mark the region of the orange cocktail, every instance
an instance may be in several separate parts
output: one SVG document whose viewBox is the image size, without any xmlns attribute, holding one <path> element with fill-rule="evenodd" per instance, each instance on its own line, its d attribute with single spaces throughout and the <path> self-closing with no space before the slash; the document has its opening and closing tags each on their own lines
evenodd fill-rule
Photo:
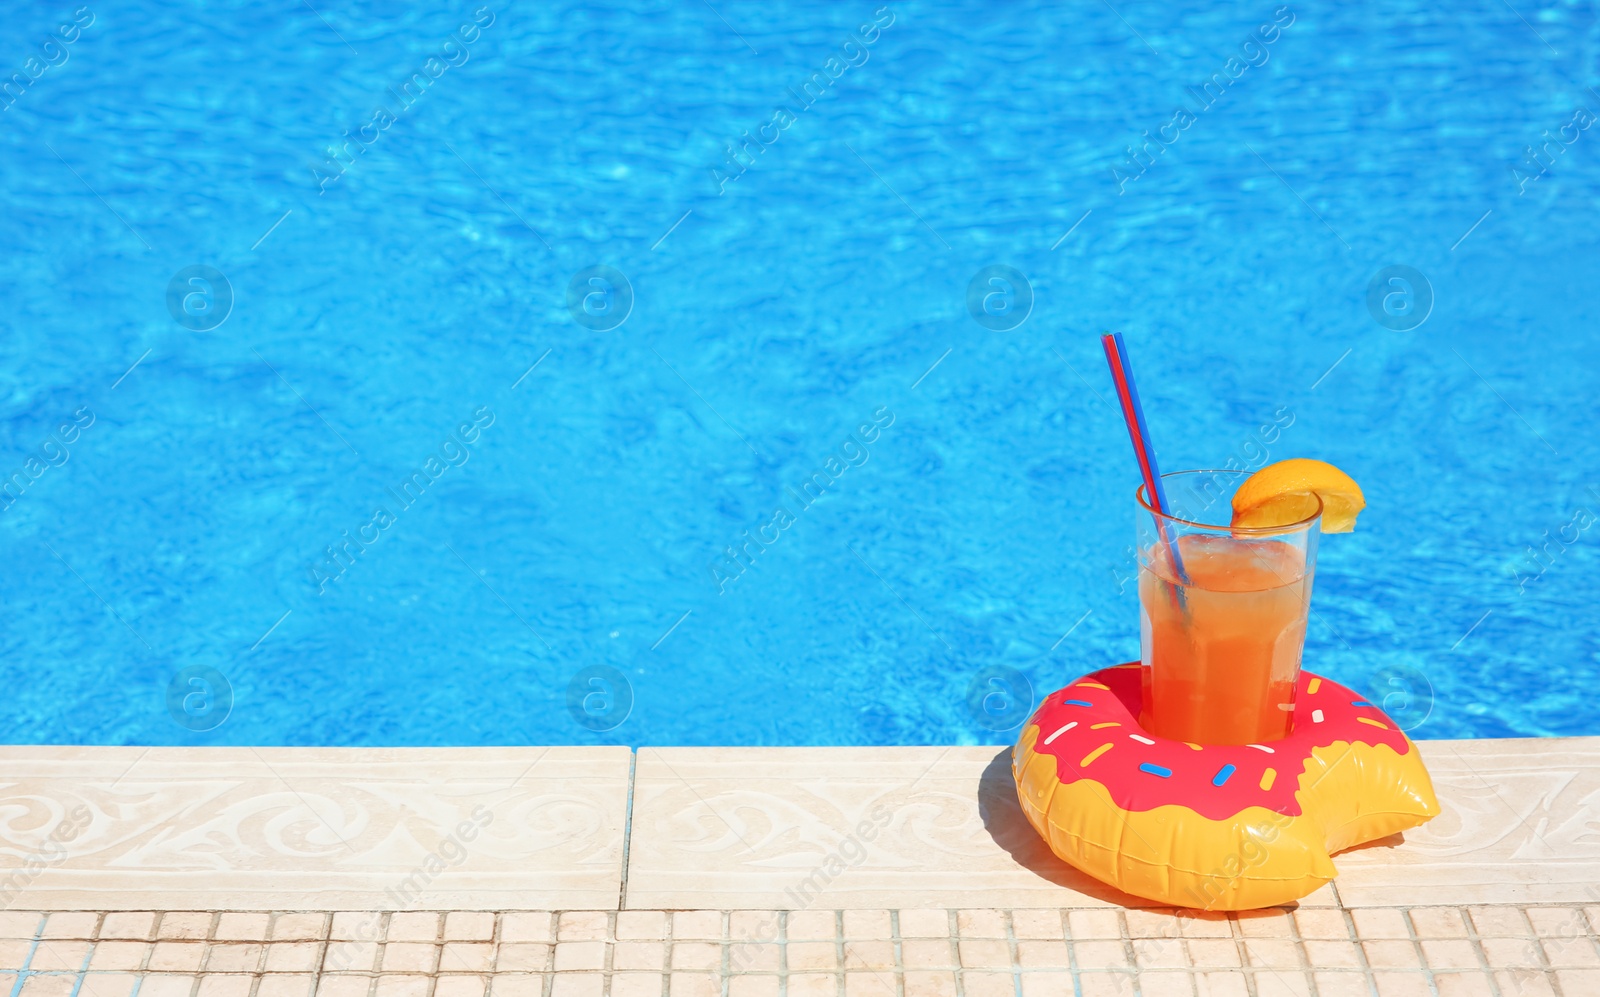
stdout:
<svg viewBox="0 0 1600 997">
<path fill-rule="evenodd" d="M 1141 655 L 1145 728 L 1159 736 L 1202 744 L 1246 744 L 1280 739 L 1289 733 L 1313 579 L 1321 505 L 1305 520 L 1281 527 L 1246 529 L 1204 523 L 1210 506 L 1221 505 L 1219 512 L 1231 512 L 1225 502 L 1207 501 L 1218 481 L 1236 477 L 1229 472 L 1180 472 L 1162 477 L 1175 509 L 1198 508 L 1192 519 L 1160 515 L 1140 497 L 1140 553 Z"/>
</svg>

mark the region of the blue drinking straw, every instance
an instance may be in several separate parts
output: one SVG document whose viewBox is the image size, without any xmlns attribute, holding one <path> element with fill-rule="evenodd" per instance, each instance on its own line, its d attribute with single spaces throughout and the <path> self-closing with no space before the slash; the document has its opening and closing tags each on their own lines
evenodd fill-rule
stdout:
<svg viewBox="0 0 1600 997">
<path fill-rule="evenodd" d="M 1114 382 L 1125 403 L 1124 414 L 1141 468 L 1147 475 L 1146 483 L 1152 505 L 1161 516 L 1171 516 L 1170 509 L 1134 378 L 1126 346 L 1120 332 L 1102 336 L 1108 359 L 1114 366 Z M 1158 532 L 1172 559 L 1180 584 L 1187 586 L 1190 582 L 1176 541 L 1168 539 L 1165 524 L 1158 518 L 1157 522 Z"/>
</svg>

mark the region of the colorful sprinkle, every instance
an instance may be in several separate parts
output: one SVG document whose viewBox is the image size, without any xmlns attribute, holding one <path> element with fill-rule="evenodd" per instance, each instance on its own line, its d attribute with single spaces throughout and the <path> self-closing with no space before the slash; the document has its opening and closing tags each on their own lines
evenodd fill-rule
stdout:
<svg viewBox="0 0 1600 997">
<path fill-rule="evenodd" d="M 1184 742 L 1187 746 L 1194 750 L 1198 751 L 1202 751 L 1203 747 L 1197 743 L 1191 742 Z"/>
<path fill-rule="evenodd" d="M 1214 786 L 1218 787 L 1222 787 L 1237 770 L 1235 765 L 1231 764 L 1226 764 L 1217 772 L 1212 781 Z"/>
<path fill-rule="evenodd" d="M 1373 703 L 1363 700 L 1352 701 L 1351 705 L 1357 707 L 1376 708 Z"/>
<path fill-rule="evenodd" d="M 1134 740 L 1147 745 L 1154 745 L 1156 741 L 1137 734 L 1130 734 L 1129 737 Z"/>
<path fill-rule="evenodd" d="M 1310 694 L 1316 694 L 1320 687 L 1322 681 L 1320 677 L 1313 677 L 1308 684 L 1307 693 Z"/>
<path fill-rule="evenodd" d="M 1324 714 L 1322 710 L 1313 710 L 1312 717 L 1313 722 L 1318 723 L 1324 722 Z"/>
<path fill-rule="evenodd" d="M 1101 723 L 1092 725 L 1090 729 L 1093 730 L 1097 730 L 1112 727 L 1117 727 L 1122 725 L 1118 722 L 1103 722 Z"/>
<path fill-rule="evenodd" d="M 1275 753 L 1274 748 L 1259 744 L 1251 743 L 1246 746 L 1271 754 Z"/>
<path fill-rule="evenodd" d="M 1090 702 L 1080 700 L 1068 699 L 1062 700 L 1062 705 L 1069 705 L 1090 708 L 1094 705 Z"/>
<path fill-rule="evenodd" d="M 1364 717 L 1357 717 L 1358 722 L 1360 722 L 1386 730 L 1390 729 L 1387 725 L 1379 721 Z"/>
<path fill-rule="evenodd" d="M 1080 768 L 1084 768 L 1101 756 L 1112 749 L 1113 743 L 1107 742 L 1085 756 L 1080 763 Z"/>
<path fill-rule="evenodd" d="M 1170 778 L 1172 774 L 1171 769 L 1147 762 L 1140 765 L 1139 770 L 1143 772 L 1163 778 Z"/>
<path fill-rule="evenodd" d="M 1043 743 L 1048 746 L 1061 735 L 1077 726 L 1077 722 L 1071 722 L 1061 727 L 1047 737 Z"/>
<path fill-rule="evenodd" d="M 1259 783 L 1261 791 L 1267 791 L 1271 789 L 1275 781 L 1276 773 L 1275 769 L 1268 767 L 1264 772 Z"/>
<path fill-rule="evenodd" d="M 1074 684 L 1074 687 L 1083 687 L 1106 691 L 1110 691 L 1109 687 L 1100 683 L 1091 681 L 1082 681 Z"/>
</svg>

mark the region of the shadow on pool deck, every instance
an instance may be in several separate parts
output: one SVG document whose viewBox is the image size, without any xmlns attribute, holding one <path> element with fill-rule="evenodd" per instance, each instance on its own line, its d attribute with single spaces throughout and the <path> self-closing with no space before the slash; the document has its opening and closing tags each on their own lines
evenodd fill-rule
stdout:
<svg viewBox="0 0 1600 997">
<path fill-rule="evenodd" d="M 1011 770 L 1011 751 L 1009 747 L 1001 750 L 982 771 L 977 788 L 978 809 L 984 827 L 996 844 L 1019 865 L 1050 883 L 1070 888 L 1100 900 L 1126 906 L 1150 906 L 1151 902 L 1137 898 L 1110 887 L 1069 865 L 1054 855 L 1027 819 L 1020 806 Z"/>
<path fill-rule="evenodd" d="M 990 761 L 981 774 L 977 790 L 978 808 L 984 827 L 994 842 L 1023 867 L 1050 883 L 1071 888 L 1098 899 L 1125 906 L 1141 907 L 1153 905 L 1151 901 L 1141 899 L 1105 885 L 1056 857 L 1030 824 L 1021 809 L 1011 770 L 1011 748 L 1004 748 Z M 1338 855 L 1345 856 L 1382 848 L 1391 848 L 1405 844 L 1404 833 L 1395 834 L 1343 850 Z M 1298 903 L 1283 905 L 1288 908 L 1299 907 Z"/>
</svg>

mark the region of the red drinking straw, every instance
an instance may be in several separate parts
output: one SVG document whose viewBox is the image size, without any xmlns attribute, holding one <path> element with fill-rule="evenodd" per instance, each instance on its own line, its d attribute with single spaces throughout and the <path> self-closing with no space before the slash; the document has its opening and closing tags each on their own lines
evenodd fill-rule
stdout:
<svg viewBox="0 0 1600 997">
<path fill-rule="evenodd" d="M 1101 341 L 1116 389 L 1123 414 L 1152 508 L 1158 512 L 1157 529 L 1164 547 L 1170 556 L 1180 584 L 1188 585 L 1188 578 L 1176 543 L 1169 539 L 1163 517 L 1171 516 L 1154 451 L 1150 443 L 1148 431 L 1122 336 L 1118 334 L 1104 334 Z"/>
</svg>

